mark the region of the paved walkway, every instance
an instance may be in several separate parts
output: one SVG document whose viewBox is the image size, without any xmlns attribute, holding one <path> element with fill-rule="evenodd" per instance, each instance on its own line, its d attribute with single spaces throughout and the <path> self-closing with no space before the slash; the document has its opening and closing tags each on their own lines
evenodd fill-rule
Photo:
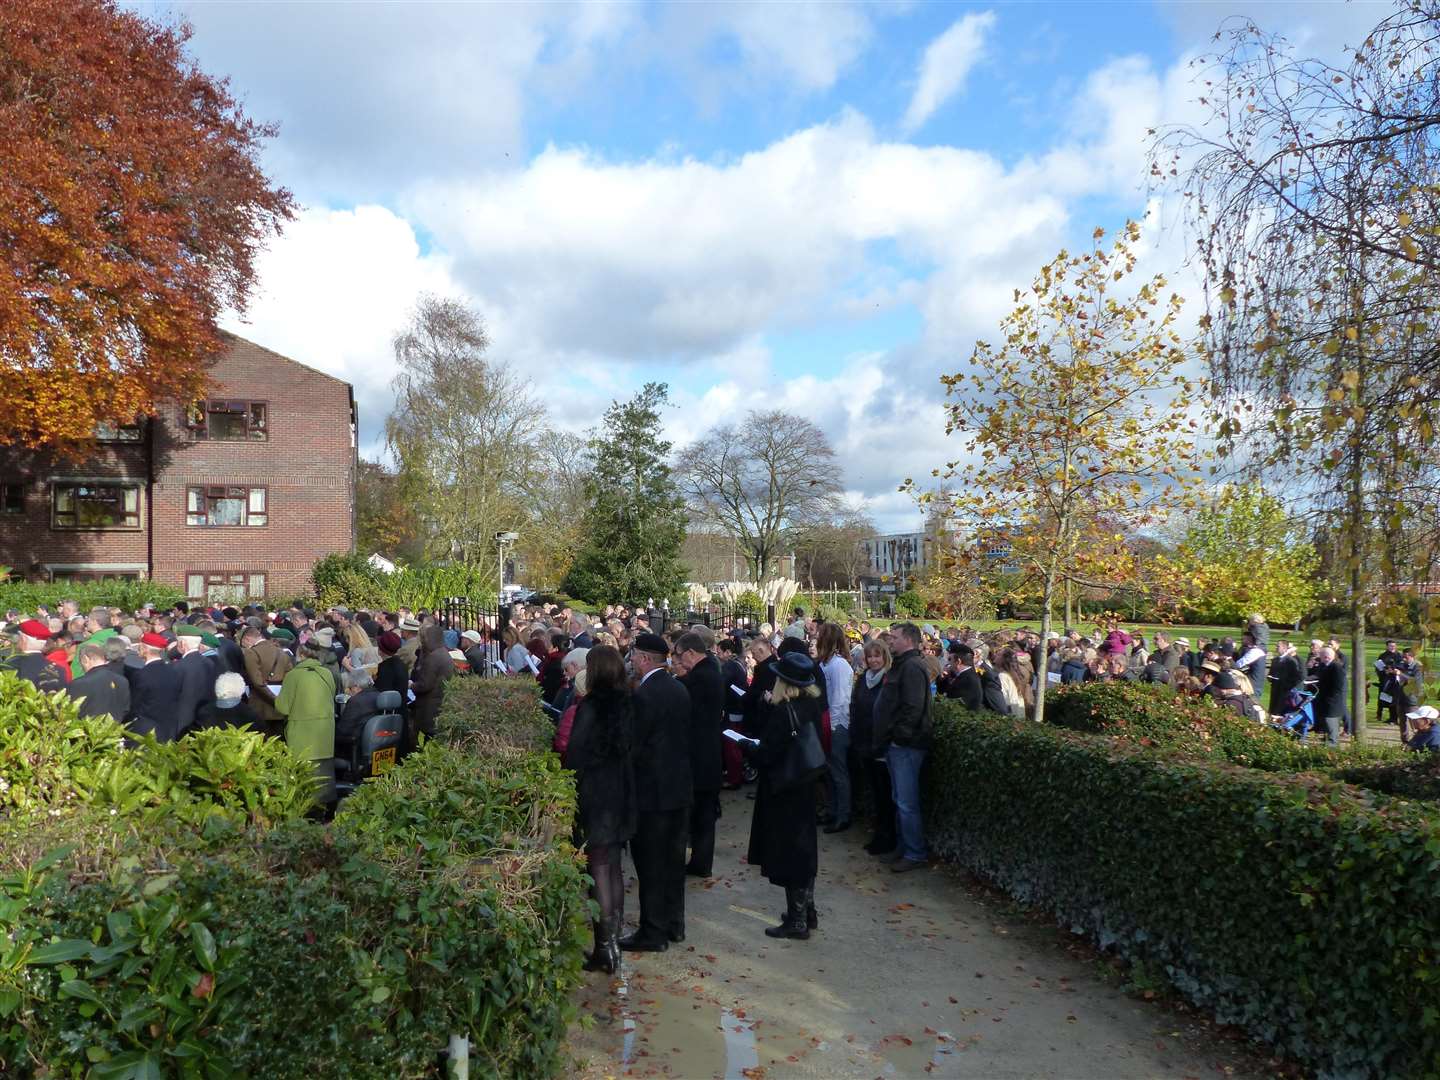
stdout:
<svg viewBox="0 0 1440 1080">
<path fill-rule="evenodd" d="M 783 893 L 742 862 L 753 804 L 740 793 L 725 794 L 714 879 L 691 879 L 688 894 L 688 941 L 662 954 L 628 955 L 623 979 L 590 974 L 579 995 L 583 1018 L 571 1036 L 578 1072 L 587 1077 L 625 1076 L 781 1080 L 788 1078 L 1028 1077 L 1081 1078 L 1256 1076 L 1257 1060 L 1198 1019 L 1128 995 L 1101 977 L 1095 960 L 1061 931 L 1015 915 L 967 886 L 962 876 L 941 867 L 896 876 L 863 851 L 859 830 L 821 838 L 821 875 L 816 889 L 821 928 L 806 942 L 777 942 L 764 936 L 783 904 Z M 636 915 L 632 874 L 627 915 Z"/>
</svg>

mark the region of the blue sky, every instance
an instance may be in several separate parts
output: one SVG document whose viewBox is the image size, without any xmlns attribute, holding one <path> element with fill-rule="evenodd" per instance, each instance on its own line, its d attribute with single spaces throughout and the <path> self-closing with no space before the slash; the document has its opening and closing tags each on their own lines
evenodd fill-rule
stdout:
<svg viewBox="0 0 1440 1080">
<path fill-rule="evenodd" d="M 1153 210 L 1145 268 L 1185 275 L 1178 207 L 1154 200 L 1145 188 L 1145 130 L 1196 117 L 1189 62 L 1226 16 L 1245 16 L 1330 55 L 1385 15 L 1387 5 L 1276 2 L 928 4 L 808 3 L 578 4 L 131 2 L 149 15 L 193 24 L 192 54 L 207 71 L 228 76 L 253 117 L 281 125 L 266 157 L 273 178 L 295 191 L 306 209 L 261 260 L 261 289 L 233 330 L 355 383 L 362 410 L 362 446 L 373 455 L 389 400 L 390 340 L 423 290 L 465 298 L 485 314 L 495 356 L 531 378 L 543 423 L 583 431 L 616 398 L 655 378 L 669 382 L 677 405 L 666 426 L 677 443 L 755 408 L 782 408 L 817 421 L 835 445 L 846 491 L 887 530 L 911 529 L 920 516 L 896 485 L 958 455 L 945 438 L 940 375 L 963 367 L 976 338 L 991 335 L 1011 296 L 1060 248 Z"/>
</svg>

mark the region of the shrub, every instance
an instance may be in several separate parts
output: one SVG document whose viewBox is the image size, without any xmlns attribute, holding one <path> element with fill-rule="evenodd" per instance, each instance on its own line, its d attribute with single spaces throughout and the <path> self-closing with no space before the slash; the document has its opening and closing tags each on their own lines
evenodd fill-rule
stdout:
<svg viewBox="0 0 1440 1080">
<path fill-rule="evenodd" d="M 895 607 L 898 614 L 911 617 L 923 617 L 926 612 L 926 605 L 924 599 L 913 589 L 906 589 L 898 594 L 895 599 Z"/>
<path fill-rule="evenodd" d="M 354 609 L 393 610 L 403 607 L 419 610 L 439 608 L 449 598 L 462 597 L 478 604 L 492 603 L 496 595 L 494 575 L 482 568 L 460 564 L 433 566 L 401 567 L 389 575 L 373 567 L 361 555 L 330 555 L 316 563 L 311 574 L 318 607 L 325 608 L 341 605 Z"/>
<path fill-rule="evenodd" d="M 528 751 L 545 751 L 550 747 L 556 727 L 540 709 L 541 691 L 534 679 L 523 676 L 457 677 L 447 681 L 441 709 L 437 718 L 437 737 L 451 744 L 484 754 L 498 747 Z"/>
<path fill-rule="evenodd" d="M 166 609 L 186 597 L 182 589 L 146 580 L 108 579 L 94 582 L 56 583 L 6 582 L 0 585 L 0 612 L 10 609 L 32 614 L 41 603 L 54 611 L 66 598 L 75 600 L 83 612 L 95 607 L 117 607 L 126 612 L 134 612 L 149 602 Z"/>
<path fill-rule="evenodd" d="M 1432 801 L 1440 800 L 1440 756 L 1428 753 L 1418 754 L 1406 752 L 1406 760 L 1353 765 L 1335 770 L 1334 775 L 1342 781 L 1399 798 Z"/>
<path fill-rule="evenodd" d="M 763 598 L 756 590 L 748 589 L 741 592 L 736 598 L 733 609 L 738 613 L 747 613 L 762 617 L 766 615 L 767 607 Z"/>
<path fill-rule="evenodd" d="M 0 776 L 7 778 L 10 813 L 0 815 L 0 849 L 20 872 L 0 881 L 0 1075 L 41 1072 L 47 1075 L 320 1078 L 430 1077 L 451 1033 L 469 1034 L 475 1075 L 527 1079 L 556 1074 L 579 974 L 589 907 L 585 878 L 570 842 L 574 785 L 553 754 L 525 749 L 536 741 L 534 691 L 521 680 L 455 679 L 441 738 L 353 794 L 330 827 L 292 815 L 309 802 L 313 773 L 281 744 L 233 731 L 199 732 L 175 743 L 121 750 L 119 730 L 108 718 L 81 720 L 63 694 L 48 696 L 0 679 Z M 474 684 L 507 686 L 465 694 Z M 301 799 L 286 784 L 303 781 Z"/>
<path fill-rule="evenodd" d="M 93 805 L 152 820 L 171 816 L 196 825 L 217 814 L 262 825 L 301 815 L 313 804 L 315 777 L 311 764 L 294 756 L 283 742 L 236 729 L 210 729 L 166 745 L 144 735 L 132 749 L 125 749 L 126 731 L 109 716 L 80 717 L 76 703 L 64 692 L 46 694 L 8 671 L 0 672 L 0 811 L 56 811 L 78 805 Z"/>
<path fill-rule="evenodd" d="M 1440 1073 L 1440 1015 L 1433 1006 L 1433 952 L 1440 887 L 1433 864 L 1440 847 L 1440 817 L 1421 804 L 1395 802 L 1313 774 L 1286 775 L 1209 761 L 1042 725 L 980 716 L 941 702 L 924 794 L 928 833 L 937 852 L 987 877 L 1024 902 L 1051 910 L 1060 922 L 1137 962 L 1163 971 L 1182 994 L 1320 1070 L 1344 1075 L 1414 1076 Z"/>
<path fill-rule="evenodd" d="M 1354 743 L 1335 750 L 1326 747 L 1322 737 L 1302 746 L 1295 738 L 1203 700 L 1180 695 L 1167 686 L 1125 681 L 1080 684 L 1060 689 L 1047 704 L 1046 720 L 1058 726 L 1143 745 L 1273 771 L 1288 772 L 1332 768 L 1342 763 L 1394 760 L 1405 753 L 1397 747 Z"/>
</svg>

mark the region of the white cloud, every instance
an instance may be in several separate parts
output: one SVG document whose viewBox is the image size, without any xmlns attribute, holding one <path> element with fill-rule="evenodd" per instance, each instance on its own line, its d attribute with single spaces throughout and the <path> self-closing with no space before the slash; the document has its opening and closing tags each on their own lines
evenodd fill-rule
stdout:
<svg viewBox="0 0 1440 1080">
<path fill-rule="evenodd" d="M 928 45 L 921 63 L 917 85 L 901 125 L 907 134 L 917 131 L 941 106 L 962 89 L 970 72 L 983 55 L 986 38 L 996 19 L 993 11 L 967 13 Z"/>
</svg>

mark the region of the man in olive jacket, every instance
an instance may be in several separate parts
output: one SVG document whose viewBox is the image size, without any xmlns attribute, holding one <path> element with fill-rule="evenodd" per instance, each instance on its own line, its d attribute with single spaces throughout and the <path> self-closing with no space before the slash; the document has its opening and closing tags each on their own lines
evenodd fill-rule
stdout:
<svg viewBox="0 0 1440 1080">
<path fill-rule="evenodd" d="M 919 656 L 920 630 L 912 623 L 901 623 L 890 628 L 895 658 L 884 680 L 886 691 L 877 704 L 874 733 L 876 747 L 887 746 L 886 758 L 891 777 L 900 835 L 900 849 L 889 868 L 896 873 L 925 867 L 928 857 L 920 805 L 919 781 L 921 768 L 930 745 L 933 726 L 929 675 Z"/>
<path fill-rule="evenodd" d="M 691 706 L 687 690 L 665 667 L 669 648 L 663 637 L 649 632 L 637 635 L 630 662 L 640 682 L 635 692 L 634 761 L 636 784 L 637 829 L 630 846 L 639 884 L 640 922 L 637 931 L 620 942 L 621 948 L 630 951 L 666 951 L 669 943 L 685 941 L 684 902 L 687 822 L 692 796 L 690 745 Z"/>
<path fill-rule="evenodd" d="M 250 627 L 241 636 L 244 674 L 249 690 L 249 701 L 267 734 L 278 736 L 283 730 L 283 720 L 276 707 L 276 694 L 269 687 L 281 685 L 294 664 L 293 658 L 277 641 L 266 638 L 258 628 Z"/>
</svg>

